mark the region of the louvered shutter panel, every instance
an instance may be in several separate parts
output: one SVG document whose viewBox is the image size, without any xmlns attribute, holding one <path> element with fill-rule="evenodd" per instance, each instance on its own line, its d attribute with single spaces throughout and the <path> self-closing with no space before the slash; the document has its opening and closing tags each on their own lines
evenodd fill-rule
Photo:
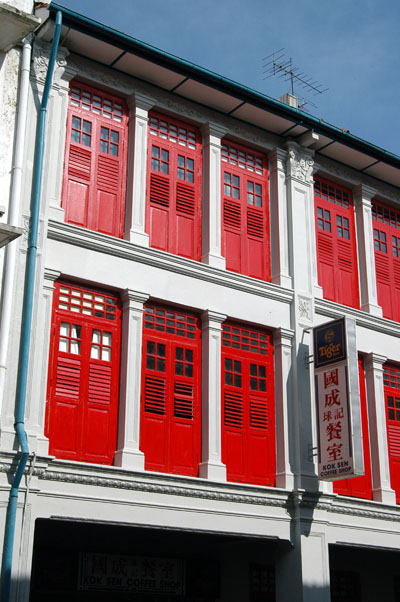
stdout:
<svg viewBox="0 0 400 602">
<path fill-rule="evenodd" d="M 150 237 L 150 246 L 189 258 L 199 260 L 201 253 L 201 139 L 198 129 L 191 126 L 152 112 L 149 117 L 147 198 L 146 227 Z"/>
<path fill-rule="evenodd" d="M 372 488 L 371 460 L 370 451 L 369 426 L 368 415 L 365 376 L 363 361 L 360 357 L 358 362 L 359 374 L 359 382 L 362 428 L 363 444 L 364 464 L 365 474 L 363 476 L 340 480 L 333 483 L 333 488 L 334 492 L 344 495 L 366 499 L 372 499 Z"/>
<path fill-rule="evenodd" d="M 395 319 L 395 295 L 392 294 L 392 284 L 393 280 L 392 275 L 392 267 L 390 264 L 390 260 L 387 254 L 375 250 L 375 257 L 376 277 L 378 302 L 382 307 L 383 316 L 391 319 Z"/>
<path fill-rule="evenodd" d="M 53 324 L 54 332 L 50 353 L 47 413 L 47 433 L 49 437 L 49 451 L 57 457 L 112 465 L 116 446 L 119 382 L 120 322 L 120 309 L 117 299 L 103 293 L 58 282 L 55 287 L 53 310 Z M 103 339 L 96 345 L 99 358 L 92 357 L 93 332 L 106 334 L 107 345 Z"/>
<path fill-rule="evenodd" d="M 335 276 L 334 278 L 335 268 L 333 259 L 334 257 L 334 247 L 331 235 L 317 231 L 317 247 L 319 283 L 323 288 L 324 298 L 334 301 L 336 300 L 335 287 Z"/>
<path fill-rule="evenodd" d="M 127 136 L 127 108 L 122 100 L 78 83 L 71 83 L 67 128 L 67 142 L 65 160 L 62 205 L 65 210 L 65 221 L 110 235 L 122 237 L 124 229 L 125 198 L 126 190 Z"/>
<path fill-rule="evenodd" d="M 396 491 L 396 503 L 400 505 L 400 371 L 396 365 L 385 364 L 384 369 L 384 385 L 386 408 L 386 419 L 390 475 L 391 487 Z"/>
<path fill-rule="evenodd" d="M 269 213 L 267 189 L 268 176 L 264 158 L 250 149 L 246 149 L 227 142 L 222 145 L 222 192 L 223 214 L 223 253 L 226 259 L 226 266 L 228 270 L 265 280 L 270 280 L 269 249 Z"/>
</svg>

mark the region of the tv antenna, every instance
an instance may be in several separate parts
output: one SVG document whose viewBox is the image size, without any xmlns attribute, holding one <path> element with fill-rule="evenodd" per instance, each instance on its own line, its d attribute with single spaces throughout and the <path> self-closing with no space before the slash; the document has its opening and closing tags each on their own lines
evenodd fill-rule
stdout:
<svg viewBox="0 0 400 602">
<path fill-rule="evenodd" d="M 282 78 L 286 81 L 290 81 L 291 93 L 294 97 L 294 83 L 312 92 L 315 96 L 327 91 L 328 88 L 323 89 L 323 86 L 316 80 L 309 76 L 293 65 L 292 56 L 289 59 L 285 58 L 284 48 L 283 48 L 271 54 L 263 59 L 263 79 L 267 79 L 275 75 Z"/>
</svg>

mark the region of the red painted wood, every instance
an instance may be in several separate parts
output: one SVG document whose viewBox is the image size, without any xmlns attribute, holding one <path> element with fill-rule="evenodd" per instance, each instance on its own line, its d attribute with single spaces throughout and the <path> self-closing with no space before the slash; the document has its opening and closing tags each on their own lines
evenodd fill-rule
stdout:
<svg viewBox="0 0 400 602">
<path fill-rule="evenodd" d="M 265 332 L 229 324 L 223 324 L 222 343 L 222 461 L 226 464 L 228 480 L 232 481 L 268 485 L 275 485 L 276 462 L 274 378 L 273 352 L 271 335 Z"/>
<path fill-rule="evenodd" d="M 119 383 L 120 331 L 121 313 L 118 299 L 103 292 L 83 288 L 66 283 L 56 282 L 55 287 L 52 320 L 52 331 L 49 367 L 49 376 L 46 427 L 46 433 L 49 438 L 49 453 L 59 458 L 107 464 L 112 464 L 116 447 Z"/>
<path fill-rule="evenodd" d="M 373 200 L 372 206 L 372 210 L 375 256 L 376 276 L 378 301 L 382 308 L 384 317 L 400 322 L 400 212 L 396 211 L 392 208 Z"/>
<path fill-rule="evenodd" d="M 400 505 L 400 369 L 396 366 L 389 364 L 385 364 L 384 369 L 384 385 L 386 408 L 387 434 L 388 440 L 389 461 L 391 484 L 392 489 L 396 491 L 396 503 Z"/>
<path fill-rule="evenodd" d="M 270 280 L 269 204 L 268 195 L 268 178 L 267 161 L 264 156 L 250 149 L 235 145 L 230 142 L 226 142 L 222 145 L 221 162 L 223 229 L 223 236 L 222 245 L 227 269 L 236 272 L 264 280 Z"/>
<path fill-rule="evenodd" d="M 339 494 L 366 499 L 372 499 L 372 484 L 371 463 L 370 450 L 369 429 L 365 377 L 365 373 L 363 364 L 363 360 L 359 358 L 358 367 L 359 365 L 359 381 L 360 393 L 361 415 L 362 424 L 363 444 L 364 462 L 365 472 L 364 476 L 356 477 L 333 482 L 333 488 L 334 492 Z"/>
<path fill-rule="evenodd" d="M 201 333 L 197 317 L 192 314 L 150 304 L 146 304 L 143 337 L 142 372 L 141 427 L 140 447 L 145 456 L 145 466 L 147 470 L 186 475 L 197 476 L 201 453 Z"/>
<path fill-rule="evenodd" d="M 128 127 L 128 111 L 124 100 L 74 81 L 70 88 L 67 124 L 67 139 L 64 170 L 62 205 L 65 211 L 65 221 L 110 235 L 122 237 L 124 229 Z"/>
<path fill-rule="evenodd" d="M 318 270 L 318 280 L 323 289 L 324 298 L 352 307 L 359 308 L 360 306 L 354 210 L 352 196 L 350 191 L 336 184 L 318 177 L 314 181 L 316 235 Z"/>
<path fill-rule="evenodd" d="M 200 132 L 197 128 L 151 111 L 149 115 L 148 144 L 146 230 L 150 237 L 150 246 L 182 256 L 197 260 L 201 258 L 201 245 L 202 149 Z"/>
</svg>

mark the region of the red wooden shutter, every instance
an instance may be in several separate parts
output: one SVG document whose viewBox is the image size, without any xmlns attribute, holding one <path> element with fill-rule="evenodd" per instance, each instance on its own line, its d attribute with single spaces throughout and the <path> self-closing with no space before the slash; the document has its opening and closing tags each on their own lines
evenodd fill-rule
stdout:
<svg viewBox="0 0 400 602">
<path fill-rule="evenodd" d="M 387 435 L 388 439 L 389 463 L 390 468 L 391 486 L 396 492 L 396 502 L 400 505 L 400 369 L 387 363 L 384 367 L 384 384 L 386 407 Z"/>
<path fill-rule="evenodd" d="M 375 256 L 376 276 L 378 301 L 382 308 L 384 317 L 400 322 L 400 212 L 386 206 L 374 200 L 372 206 L 372 210 Z"/>
<path fill-rule="evenodd" d="M 143 340 L 141 424 L 141 448 L 145 455 L 145 464 L 147 470 L 197 476 L 201 450 L 201 380 L 201 350 L 200 331 L 197 318 L 191 314 L 148 304 L 146 307 Z"/>
<path fill-rule="evenodd" d="M 202 150 L 200 133 L 197 128 L 151 112 L 149 120 L 146 229 L 150 236 L 150 246 L 192 259 L 201 260 L 201 157 Z"/>
<path fill-rule="evenodd" d="M 226 266 L 229 270 L 265 280 L 270 280 L 269 208 L 268 203 L 268 175 L 265 156 L 251 150 L 225 142 L 222 146 L 222 172 L 223 226 L 223 252 L 226 259 Z"/>
<path fill-rule="evenodd" d="M 359 291 L 354 212 L 351 191 L 317 177 L 314 182 L 316 235 L 317 249 L 318 271 L 319 284 L 323 287 L 324 298 L 349 306 L 359 308 Z"/>
<path fill-rule="evenodd" d="M 362 424 L 363 444 L 364 462 L 365 472 L 364 476 L 335 481 L 333 485 L 334 492 L 344 495 L 367 499 L 372 499 L 372 486 L 371 463 L 370 452 L 369 429 L 366 392 L 365 373 L 362 359 L 359 358 L 358 366 L 359 368 L 359 382 L 360 392 L 361 414 Z"/>
<path fill-rule="evenodd" d="M 276 467 L 273 353 L 271 336 L 264 332 L 224 323 L 222 339 L 222 459 L 227 467 L 228 480 L 233 481 L 267 485 L 274 485 Z"/>
<path fill-rule="evenodd" d="M 50 442 L 50 453 L 60 458 L 108 464 L 112 464 L 116 443 L 119 381 L 120 326 L 120 310 L 117 298 L 98 291 L 84 289 L 65 283 L 56 283 L 53 310 L 53 333 L 50 354 L 47 418 L 48 427 L 47 432 Z"/>
<path fill-rule="evenodd" d="M 124 214 L 125 210 L 128 116 L 126 105 L 121 99 L 77 83 L 73 83 L 70 91 L 67 124 L 67 136 L 62 203 L 65 210 L 65 221 L 100 232 L 121 237 L 124 229 Z"/>
</svg>

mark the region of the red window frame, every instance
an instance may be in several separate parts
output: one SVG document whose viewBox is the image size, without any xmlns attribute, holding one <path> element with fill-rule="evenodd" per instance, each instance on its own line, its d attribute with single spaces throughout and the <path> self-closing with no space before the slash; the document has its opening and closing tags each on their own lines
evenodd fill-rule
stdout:
<svg viewBox="0 0 400 602">
<path fill-rule="evenodd" d="M 373 499 L 372 484 L 371 463 L 368 416 L 366 390 L 365 373 L 363 359 L 359 358 L 358 362 L 359 372 L 360 401 L 361 409 L 361 416 L 363 440 L 364 467 L 365 473 L 363 476 L 340 480 L 333 483 L 333 488 L 334 492 L 339 494 L 366 499 Z"/>
<path fill-rule="evenodd" d="M 222 461 L 226 464 L 228 481 L 232 481 L 274 486 L 276 473 L 275 401 L 274 390 L 274 367 L 272 337 L 268 332 L 228 322 L 222 325 Z"/>
<path fill-rule="evenodd" d="M 223 141 L 221 152 L 222 213 L 223 230 L 222 235 L 222 248 L 228 270 L 268 281 L 271 277 L 270 258 L 270 248 L 269 201 L 268 188 L 269 180 L 267 158 L 263 155 L 249 148 L 235 144 L 229 141 Z"/>
<path fill-rule="evenodd" d="M 318 272 L 318 280 L 323 289 L 323 298 L 355 308 L 360 308 L 355 222 L 353 200 L 351 191 L 337 184 L 317 176 L 314 181 L 315 220 Z"/>
<path fill-rule="evenodd" d="M 383 317 L 400 322 L 400 212 L 373 199 L 372 204 L 372 221 L 374 237 L 375 261 L 378 303 L 382 306 Z"/>
<path fill-rule="evenodd" d="M 89 229 L 121 238 L 124 232 L 128 133 L 128 109 L 123 99 L 81 83 L 73 81 L 69 93 L 66 145 L 63 182 L 62 205 L 65 211 L 65 221 Z"/>
<path fill-rule="evenodd" d="M 400 505 L 400 368 L 391 364 L 384 364 L 384 382 L 385 404 L 388 445 L 389 465 L 390 470 L 391 486 L 396 493 L 396 503 Z"/>
<path fill-rule="evenodd" d="M 59 281 L 55 283 L 53 303 L 46 420 L 46 435 L 49 439 L 49 453 L 59 458 L 112 465 L 116 448 L 118 412 L 121 312 L 119 299 L 114 294 L 65 282 Z"/>
<path fill-rule="evenodd" d="M 146 229 L 150 237 L 150 246 L 178 255 L 199 261 L 201 257 L 202 184 L 202 145 L 200 132 L 196 127 L 152 111 L 149 114 L 148 139 Z"/>
<path fill-rule="evenodd" d="M 153 471 L 194 476 L 198 476 L 198 472 L 201 454 L 201 329 L 198 317 L 194 314 L 163 306 L 147 303 L 145 307 L 143 334 L 141 416 L 140 447 L 145 456 L 145 469 Z"/>
</svg>

